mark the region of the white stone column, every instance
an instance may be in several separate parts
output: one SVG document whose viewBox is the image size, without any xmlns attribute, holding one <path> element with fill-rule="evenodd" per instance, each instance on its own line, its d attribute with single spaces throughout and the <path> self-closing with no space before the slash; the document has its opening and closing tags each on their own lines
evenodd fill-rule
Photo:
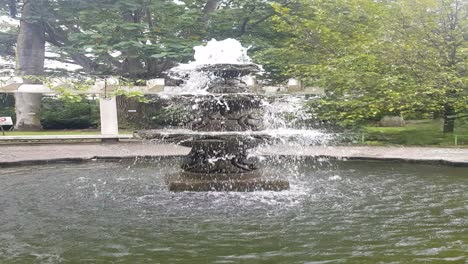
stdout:
<svg viewBox="0 0 468 264">
<path fill-rule="evenodd" d="M 288 80 L 287 86 L 288 92 L 292 93 L 297 92 L 303 91 L 303 88 L 302 81 L 298 79 L 294 79 L 292 78 Z"/>
<path fill-rule="evenodd" d="M 101 131 L 101 135 L 117 135 L 119 134 L 118 130 L 118 126 L 117 109 L 116 97 L 108 97 L 106 98 L 102 97 L 99 99 L 100 105 L 100 115 Z"/>
</svg>

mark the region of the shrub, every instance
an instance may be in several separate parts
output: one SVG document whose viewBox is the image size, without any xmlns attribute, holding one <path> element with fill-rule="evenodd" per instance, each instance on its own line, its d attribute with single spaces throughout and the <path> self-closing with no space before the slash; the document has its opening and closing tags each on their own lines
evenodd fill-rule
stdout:
<svg viewBox="0 0 468 264">
<path fill-rule="evenodd" d="M 96 128 L 99 123 L 99 107 L 97 101 L 82 97 L 81 100 L 72 100 L 74 101 L 60 99 L 55 97 L 44 97 L 42 101 L 41 123 L 44 129 L 77 129 Z"/>
</svg>

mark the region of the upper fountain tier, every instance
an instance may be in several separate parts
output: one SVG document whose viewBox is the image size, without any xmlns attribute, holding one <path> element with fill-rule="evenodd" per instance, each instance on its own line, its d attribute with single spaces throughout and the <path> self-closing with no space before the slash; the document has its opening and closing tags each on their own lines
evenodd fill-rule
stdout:
<svg viewBox="0 0 468 264">
<path fill-rule="evenodd" d="M 215 94 L 228 94 L 247 93 L 249 89 L 248 85 L 240 78 L 260 71 L 260 67 L 255 64 L 213 64 L 211 65 L 202 65 L 196 69 L 197 71 L 208 74 L 210 80 L 206 83 L 204 88 L 207 92 Z"/>
<path fill-rule="evenodd" d="M 175 91 L 182 94 L 230 93 L 244 93 L 248 92 L 248 87 L 241 77 L 251 74 L 254 74 L 262 71 L 261 66 L 253 63 L 247 54 L 248 48 L 244 48 L 236 39 L 227 39 L 220 41 L 213 39 L 204 46 L 200 46 L 194 47 L 195 52 L 194 57 L 195 60 L 189 63 L 179 65 L 168 72 L 172 78 L 180 80 L 183 84 Z"/>
<path fill-rule="evenodd" d="M 202 72 L 211 73 L 215 76 L 225 79 L 231 79 L 238 78 L 255 73 L 257 73 L 261 70 L 259 66 L 253 63 L 247 64 L 230 64 L 224 63 L 226 64 L 213 64 L 201 65 L 195 70 Z"/>
</svg>

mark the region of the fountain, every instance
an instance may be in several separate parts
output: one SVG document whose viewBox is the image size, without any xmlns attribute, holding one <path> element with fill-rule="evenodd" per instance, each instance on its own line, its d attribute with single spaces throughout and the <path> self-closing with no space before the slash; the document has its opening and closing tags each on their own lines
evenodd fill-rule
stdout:
<svg viewBox="0 0 468 264">
<path fill-rule="evenodd" d="M 176 102 L 189 100 L 192 112 L 198 117 L 190 124 L 191 130 L 149 130 L 136 133 L 144 138 L 170 141 L 191 147 L 191 153 L 182 160 L 183 171 L 173 166 L 181 157 L 168 157 L 164 147 L 158 148 L 156 156 L 146 159 L 148 146 L 136 143 L 107 146 L 109 150 L 136 151 L 132 146 L 143 149 L 129 156 L 116 153 L 113 158 L 99 155 L 76 163 L 60 160 L 44 160 L 39 164 L 26 158 L 34 156 L 35 148 L 48 149 L 48 146 L 28 146 L 32 152 L 15 165 L 0 164 L 0 263 L 289 263 L 411 263 L 420 262 L 443 263 L 466 263 L 467 242 L 466 235 L 467 174 L 466 163 L 453 161 L 453 166 L 439 166 L 447 160 L 428 160 L 425 155 L 410 162 L 366 160 L 361 156 L 356 159 L 334 160 L 308 152 L 302 153 L 300 148 L 256 150 L 269 156 L 261 162 L 267 165 L 261 170 L 249 151 L 259 144 L 302 136 L 314 139 L 327 137 L 316 130 L 288 130 L 279 122 L 273 123 L 276 111 L 290 110 L 302 102 L 286 95 L 286 103 L 274 98 L 249 93 L 242 77 L 259 70 L 257 65 L 220 60 L 216 63 L 199 63 L 188 76 L 180 72 L 183 79 L 191 79 L 179 89 L 201 87 L 190 91 L 188 95 L 174 94 Z M 169 192 L 166 184 L 173 191 L 190 190 L 194 191 L 221 190 L 226 192 Z M 431 155 L 447 151 L 452 158 L 462 152 L 441 149 Z M 282 190 L 290 187 L 284 191 L 229 192 L 229 191 Z M 287 177 L 289 181 L 274 178 L 274 173 Z M 314 141 L 300 141 L 301 146 Z M 409 164 L 418 162 L 439 164 Z M 75 146 L 82 149 L 90 146 Z"/>
<path fill-rule="evenodd" d="M 193 67 L 181 66 L 173 71 L 173 75 L 188 79 L 188 84 L 194 86 L 192 82 L 199 82 L 198 91 L 203 91 L 203 94 L 194 94 L 192 98 L 194 103 L 193 109 L 198 117 L 190 123 L 192 132 L 172 132 L 157 130 L 148 130 L 136 132 L 136 136 L 144 139 L 157 139 L 174 142 L 191 148 L 190 152 L 184 159 L 182 163 L 183 173 L 167 178 L 170 191 L 244 191 L 267 190 L 278 191 L 288 189 L 289 185 L 288 181 L 264 176 L 254 158 L 249 158 L 248 151 L 262 143 L 268 142 L 272 138 L 267 134 L 261 132 L 263 128 L 262 113 L 263 98 L 259 95 L 248 93 L 249 89 L 242 77 L 259 72 L 261 68 L 257 65 L 250 62 L 245 49 L 235 40 L 229 39 L 221 42 L 212 41 L 205 47 L 195 47 L 197 61 Z M 226 60 L 225 55 L 227 51 L 234 54 Z M 238 46 L 235 51 L 224 45 Z M 195 76 L 200 79 L 195 81 L 190 76 Z"/>
</svg>

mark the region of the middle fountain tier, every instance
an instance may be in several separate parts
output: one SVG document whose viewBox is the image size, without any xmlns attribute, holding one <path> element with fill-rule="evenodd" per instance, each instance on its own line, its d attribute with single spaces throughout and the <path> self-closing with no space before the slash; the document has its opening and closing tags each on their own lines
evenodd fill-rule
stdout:
<svg viewBox="0 0 468 264">
<path fill-rule="evenodd" d="M 259 71 L 259 67 L 254 64 L 213 64 L 197 66 L 196 71 L 204 73 L 211 77 L 206 90 L 209 94 L 192 96 L 193 105 L 192 109 L 196 117 L 190 124 L 191 131 L 150 130 L 138 131 L 136 136 L 146 139 L 157 139 L 176 143 L 191 148 L 190 153 L 183 159 L 181 167 L 184 171 L 179 174 L 168 177 L 169 190 L 174 191 L 249 191 L 270 190 L 277 191 L 289 189 L 289 182 L 285 180 L 263 174 L 256 158 L 248 155 L 249 150 L 256 147 L 260 144 L 267 143 L 271 140 L 270 136 L 262 132 L 263 128 L 262 112 L 263 96 L 249 93 L 248 85 L 242 81 L 242 77 Z"/>
</svg>

